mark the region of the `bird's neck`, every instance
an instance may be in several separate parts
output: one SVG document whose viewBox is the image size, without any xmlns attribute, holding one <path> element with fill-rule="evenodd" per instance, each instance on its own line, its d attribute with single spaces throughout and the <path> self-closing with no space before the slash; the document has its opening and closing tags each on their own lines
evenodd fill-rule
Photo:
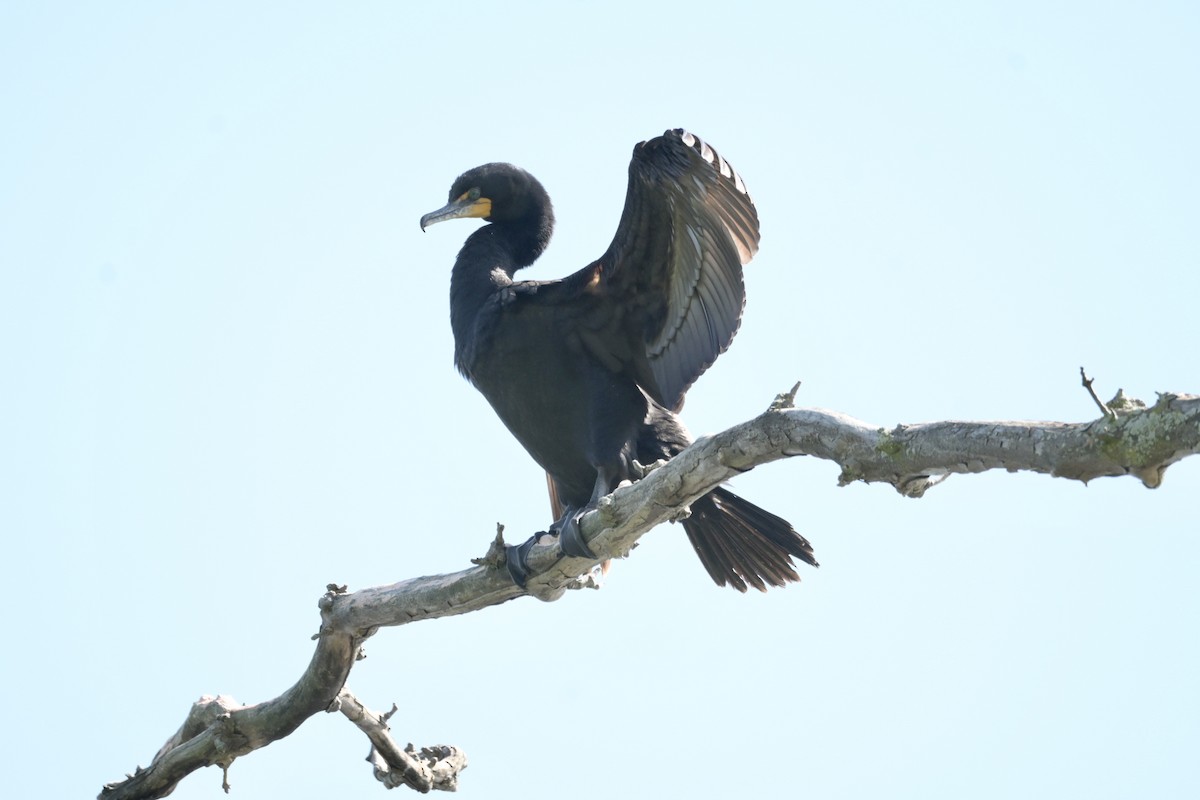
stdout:
<svg viewBox="0 0 1200 800">
<path fill-rule="evenodd" d="M 451 277 L 451 306 L 461 305 L 456 297 L 463 297 L 463 307 L 476 310 L 489 294 L 497 288 L 511 283 L 515 272 L 534 263 L 548 245 L 553 228 L 553 217 L 545 216 L 538 219 L 524 221 L 520 224 L 490 223 L 472 233 L 467 239 L 457 257 Z"/>
<path fill-rule="evenodd" d="M 456 344 L 456 362 L 465 370 L 464 360 L 474 348 L 479 316 L 496 292 L 513 283 L 513 276 L 516 271 L 533 263 L 548 244 L 553 224 L 552 216 L 543 225 L 527 223 L 520 225 L 493 223 L 484 226 L 470 235 L 458 255 L 452 272 L 450 298 L 452 327 Z"/>
<path fill-rule="evenodd" d="M 538 206 L 522 217 L 514 221 L 502 222 L 493 222 L 473 234 L 468 240 L 468 246 L 476 235 L 486 234 L 489 246 L 503 251 L 511 261 L 512 271 L 529 266 L 537 260 L 547 247 L 553 232 L 554 222 L 553 212 L 548 209 Z"/>
</svg>

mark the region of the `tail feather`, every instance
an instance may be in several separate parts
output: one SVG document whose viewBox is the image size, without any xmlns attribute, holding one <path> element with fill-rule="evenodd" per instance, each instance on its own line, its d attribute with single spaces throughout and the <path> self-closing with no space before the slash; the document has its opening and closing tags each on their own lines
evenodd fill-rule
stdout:
<svg viewBox="0 0 1200 800">
<path fill-rule="evenodd" d="M 749 586 L 765 592 L 768 585 L 778 587 L 801 580 L 793 565 L 792 556 L 813 566 L 818 566 L 811 545 L 785 520 L 736 495 L 721 486 L 691 504 L 692 515 L 681 523 L 691 543 L 709 574 L 718 585 L 729 585 L 743 593 Z"/>
</svg>

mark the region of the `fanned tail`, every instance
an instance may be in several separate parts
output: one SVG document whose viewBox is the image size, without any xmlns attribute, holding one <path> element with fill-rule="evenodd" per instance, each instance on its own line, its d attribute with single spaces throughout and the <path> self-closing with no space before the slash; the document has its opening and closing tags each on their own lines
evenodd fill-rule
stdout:
<svg viewBox="0 0 1200 800">
<path fill-rule="evenodd" d="M 691 543 L 709 574 L 718 585 L 729 585 L 743 593 L 748 585 L 764 592 L 770 586 L 780 587 L 801 580 L 793 564 L 792 556 L 813 566 L 819 566 L 809 542 L 792 528 L 790 523 L 723 488 L 719 487 L 691 504 L 691 516 L 681 522 Z"/>
</svg>

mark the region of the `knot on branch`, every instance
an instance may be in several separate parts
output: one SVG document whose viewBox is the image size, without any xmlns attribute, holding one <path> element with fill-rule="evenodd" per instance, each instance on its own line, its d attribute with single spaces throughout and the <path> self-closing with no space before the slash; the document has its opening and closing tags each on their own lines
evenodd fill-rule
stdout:
<svg viewBox="0 0 1200 800">
<path fill-rule="evenodd" d="M 1113 398 L 1106 405 L 1107 409 L 1115 415 L 1125 414 L 1146 408 L 1146 404 L 1142 401 L 1136 398 L 1132 398 L 1126 395 L 1120 387 Z M 1164 396 L 1160 394 L 1160 403 Z"/>
<path fill-rule="evenodd" d="M 792 386 L 790 390 L 781 393 L 776 396 L 768 408 L 768 411 L 780 411 L 794 408 L 795 398 L 802 383 L 798 381 Z"/>
<path fill-rule="evenodd" d="M 496 522 L 496 534 L 483 557 L 470 559 L 472 564 L 496 569 L 504 568 L 506 561 L 505 549 L 506 545 L 503 535 L 505 528 L 502 523 Z"/>
</svg>

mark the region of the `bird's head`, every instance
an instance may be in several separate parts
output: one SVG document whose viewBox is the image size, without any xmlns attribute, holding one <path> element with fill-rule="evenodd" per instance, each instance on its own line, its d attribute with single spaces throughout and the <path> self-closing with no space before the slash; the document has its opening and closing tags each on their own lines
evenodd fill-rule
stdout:
<svg viewBox="0 0 1200 800">
<path fill-rule="evenodd" d="M 444 207 L 423 216 L 420 222 L 422 230 L 433 224 L 453 219 L 468 218 L 481 218 L 490 222 L 512 222 L 535 221 L 553 217 L 549 197 L 539 181 L 527 172 L 513 165 L 505 163 L 490 163 L 469 170 L 455 180 L 449 192 L 449 201 Z"/>
</svg>

